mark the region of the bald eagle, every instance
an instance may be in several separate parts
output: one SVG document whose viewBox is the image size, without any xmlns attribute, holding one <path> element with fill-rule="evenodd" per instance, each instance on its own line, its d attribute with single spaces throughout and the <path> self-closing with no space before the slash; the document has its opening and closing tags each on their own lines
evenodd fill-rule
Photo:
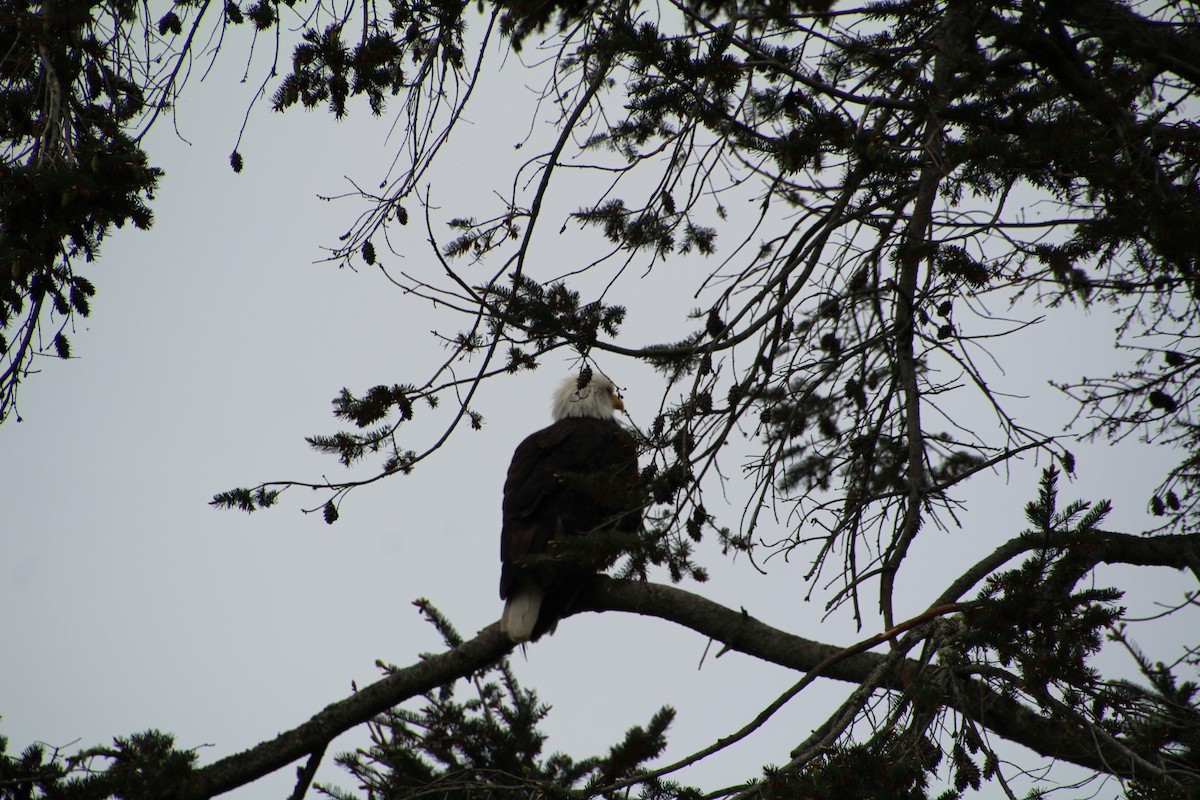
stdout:
<svg viewBox="0 0 1200 800">
<path fill-rule="evenodd" d="M 642 522 L 637 455 L 634 440 L 614 416 L 625 407 L 610 378 L 587 370 L 583 376 L 566 378 L 553 397 L 552 408 L 553 424 L 527 437 L 516 449 L 508 472 L 503 495 L 500 597 L 507 600 L 501 620 L 501 630 L 517 643 L 536 640 L 556 627 L 557 621 L 568 612 L 592 573 L 611 565 L 612 553 L 590 553 L 578 547 L 563 547 L 568 538 L 601 531 L 637 532 Z"/>
</svg>

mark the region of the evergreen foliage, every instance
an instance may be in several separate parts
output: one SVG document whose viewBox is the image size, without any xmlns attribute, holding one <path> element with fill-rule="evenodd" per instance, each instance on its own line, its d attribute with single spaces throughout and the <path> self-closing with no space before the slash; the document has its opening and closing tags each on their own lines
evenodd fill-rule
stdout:
<svg viewBox="0 0 1200 800">
<path fill-rule="evenodd" d="M 56 752 L 50 754 L 42 745 L 31 745 L 16 757 L 6 755 L 7 740 L 0 735 L 0 798 L 7 800 L 105 800 L 112 797 L 127 800 L 151 800 L 172 796 L 183 787 L 191 776 L 196 757 L 195 752 L 175 750 L 172 737 L 154 729 L 125 738 L 115 738 L 112 747 L 96 747 L 65 758 Z"/>
<path fill-rule="evenodd" d="M 112 228 L 148 229 L 154 220 L 148 204 L 162 172 L 151 165 L 131 129 L 164 102 L 158 74 L 145 75 L 125 47 L 136 34 L 142 6 L 125 0 L 100 4 L 85 0 L 46 3 L 35 0 L 15 0 L 0 7 L 0 423 L 16 409 L 18 387 L 36 356 L 72 357 L 68 332 L 73 318 L 88 316 L 95 287 L 79 267 L 94 260 Z"/>
<path fill-rule="evenodd" d="M 372 744 L 368 748 L 339 756 L 337 760 L 358 782 L 361 794 L 321 786 L 322 793 L 339 800 L 397 800 L 418 795 L 449 800 L 523 800 L 530 797 L 565 799 L 581 796 L 622 797 L 626 794 L 601 791 L 620 780 L 638 784 L 645 763 L 659 756 L 666 745 L 665 733 L 675 714 L 668 706 L 659 710 L 645 727 L 635 726 L 605 755 L 576 760 L 562 753 L 543 754 L 546 737 L 537 727 L 552 709 L 538 701 L 536 693 L 521 687 L 504 658 L 482 671 L 465 677 L 470 698 L 459 700 L 459 684 L 444 685 L 423 695 L 424 706 L 415 711 L 401 706 L 390 710 L 369 724 Z M 661 798 L 700 798 L 696 790 L 649 778 L 634 796 L 650 800 Z M 417 604 L 451 649 L 464 641 L 444 616 L 425 600 Z M 385 673 L 397 671 L 397 667 L 383 666 Z"/>
<path fill-rule="evenodd" d="M 977 789 L 980 781 L 955 778 L 956 790 L 945 790 L 935 795 L 929 794 L 928 780 L 930 771 L 937 766 L 941 756 L 929 741 L 922 742 L 923 747 L 914 748 L 897 741 L 887 741 L 876 745 L 852 745 L 838 748 L 814 760 L 805 770 L 798 772 L 767 767 L 761 782 L 761 796 L 773 800 L 802 800 L 815 797 L 852 797 L 867 800 L 885 800 L 892 798 L 907 800 L 927 800 L 932 797 L 942 800 L 957 800 L 968 783 L 973 783 Z M 971 763 L 963 754 L 961 764 Z M 955 774 L 963 774 L 966 770 L 958 769 Z M 956 744 L 956 753 L 963 752 Z"/>
</svg>

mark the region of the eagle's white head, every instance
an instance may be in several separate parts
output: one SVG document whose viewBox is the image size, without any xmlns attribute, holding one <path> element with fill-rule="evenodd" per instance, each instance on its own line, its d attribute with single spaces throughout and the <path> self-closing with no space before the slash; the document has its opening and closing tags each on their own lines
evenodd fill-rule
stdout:
<svg viewBox="0 0 1200 800">
<path fill-rule="evenodd" d="M 552 404 L 552 415 L 555 421 L 570 417 L 587 417 L 603 419 L 612 419 L 617 411 L 624 411 L 623 400 L 611 380 L 603 374 L 597 372 L 592 374 L 590 381 L 580 390 L 578 376 L 567 377 L 555 393 Z"/>
</svg>

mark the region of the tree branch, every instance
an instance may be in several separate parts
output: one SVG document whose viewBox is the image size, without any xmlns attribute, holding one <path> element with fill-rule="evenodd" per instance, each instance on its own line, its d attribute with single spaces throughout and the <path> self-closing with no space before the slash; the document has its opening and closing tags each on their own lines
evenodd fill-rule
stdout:
<svg viewBox="0 0 1200 800">
<path fill-rule="evenodd" d="M 370 685 L 344 699 L 331 704 L 297 727 L 245 751 L 227 757 L 197 770 L 189 786 L 167 792 L 162 796 L 191 800 L 213 797 L 257 780 L 299 759 L 320 751 L 329 741 L 404 701 L 482 669 L 507 655 L 515 646 L 500 630 L 497 622 L 480 631 L 476 637 L 449 651 L 429 656 Z"/>
<path fill-rule="evenodd" d="M 691 592 L 671 586 L 598 576 L 582 595 L 575 612 L 622 611 L 665 619 L 722 643 L 728 648 L 790 669 L 807 672 L 819 669 L 824 677 L 884 690 L 901 690 L 900 674 L 916 675 L 926 667 L 908 658 L 880 676 L 875 673 L 887 657 L 864 648 L 887 642 L 894 632 L 887 632 L 848 649 L 790 634 L 759 621 L 744 611 L 731 609 Z M 319 753 L 333 738 L 407 700 L 485 668 L 511 653 L 514 646 L 494 622 L 457 648 L 428 656 L 325 708 L 304 723 L 254 747 L 197 769 L 188 785 L 162 795 L 187 800 L 210 798 L 252 782 L 297 760 Z M 1132 775 L 1134 767 L 1126 749 L 1096 741 L 1091 749 L 1082 746 L 1077 738 L 1064 734 L 1062 725 L 976 681 L 962 681 L 962 692 L 943 700 L 948 706 L 998 735 L 1048 756 L 1109 774 Z M 1093 561 L 1188 569 L 1189 554 L 1200 548 L 1200 534 L 1144 537 L 1115 533 L 1063 536 L 1053 546 L 1086 546 Z M 1019 537 L 998 548 L 985 562 L 993 570 L 1022 551 L 1038 547 L 1032 537 Z M 978 580 L 984 561 L 965 575 Z"/>
</svg>

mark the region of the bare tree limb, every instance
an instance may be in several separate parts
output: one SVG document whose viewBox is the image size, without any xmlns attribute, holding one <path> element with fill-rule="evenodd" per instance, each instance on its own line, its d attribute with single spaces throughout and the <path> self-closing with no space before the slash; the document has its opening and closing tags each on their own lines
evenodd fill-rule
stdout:
<svg viewBox="0 0 1200 800">
<path fill-rule="evenodd" d="M 326 747 L 321 747 L 313 752 L 304 766 L 297 769 L 297 784 L 289 800 L 303 800 L 311 785 L 325 752 Z"/>
</svg>

